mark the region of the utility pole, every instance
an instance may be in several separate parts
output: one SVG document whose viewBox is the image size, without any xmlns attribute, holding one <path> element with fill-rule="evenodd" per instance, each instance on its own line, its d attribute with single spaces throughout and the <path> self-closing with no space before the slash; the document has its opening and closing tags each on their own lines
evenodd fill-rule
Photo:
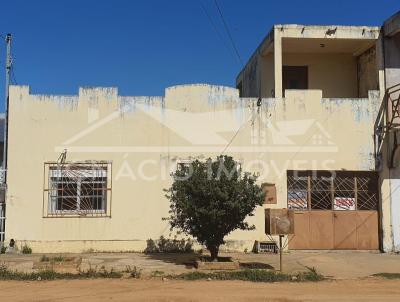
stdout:
<svg viewBox="0 0 400 302">
<path fill-rule="evenodd" d="M 4 133 L 3 158 L 2 167 L 3 177 L 2 182 L 3 180 L 3 184 L 6 184 L 7 166 L 7 162 L 8 140 L 8 118 L 9 96 L 9 92 L 10 76 L 12 64 L 11 53 L 11 34 L 7 34 L 6 39 L 5 37 L 6 47 L 6 70 L 5 93 L 5 114 L 4 129 Z"/>
</svg>

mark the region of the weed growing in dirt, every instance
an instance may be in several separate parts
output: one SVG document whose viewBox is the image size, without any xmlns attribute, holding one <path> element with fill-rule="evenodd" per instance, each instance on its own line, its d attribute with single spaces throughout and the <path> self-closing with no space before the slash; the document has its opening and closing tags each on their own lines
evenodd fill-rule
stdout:
<svg viewBox="0 0 400 302">
<path fill-rule="evenodd" d="M 48 256 L 44 255 L 42 255 L 40 259 L 40 262 L 49 262 L 50 260 L 50 258 Z"/>
<path fill-rule="evenodd" d="M 378 274 L 374 274 L 373 276 L 380 277 L 388 279 L 400 279 L 400 273 L 376 273 Z"/>
<path fill-rule="evenodd" d="M 166 274 L 162 271 L 157 270 L 153 271 L 152 270 L 151 276 L 154 277 L 158 277 L 163 276 Z"/>
<path fill-rule="evenodd" d="M 134 265 L 132 269 L 132 267 L 128 265 L 127 267 L 126 265 L 126 269 L 125 272 L 130 274 L 130 277 L 137 279 L 139 279 L 141 276 L 142 272 L 143 271 L 135 266 Z"/>
<path fill-rule="evenodd" d="M 51 259 L 55 262 L 64 262 L 65 260 L 64 256 L 60 255 L 54 257 Z"/>
<path fill-rule="evenodd" d="M 317 273 L 315 269 L 309 269 L 309 271 L 296 274 L 287 274 L 273 271 L 258 269 L 243 269 L 245 270 L 233 271 L 225 271 L 209 273 L 201 272 L 192 272 L 176 276 L 175 278 L 187 280 L 211 279 L 214 280 L 236 280 L 258 282 L 273 282 L 286 281 L 293 282 L 316 281 L 320 281 L 324 279 L 324 277 L 318 273 Z M 174 278 L 174 276 L 170 276 L 170 278 Z"/>
<path fill-rule="evenodd" d="M 32 254 L 32 248 L 30 247 L 26 244 L 24 244 L 22 248 L 22 254 Z"/>
<path fill-rule="evenodd" d="M 52 257 L 49 257 L 45 255 L 42 255 L 41 259 L 40 257 L 40 262 L 49 262 L 53 263 L 58 262 L 62 262 L 66 261 L 66 258 L 64 256 L 60 255 Z"/>
<path fill-rule="evenodd" d="M 48 280 L 71 279 L 78 279 L 101 278 L 121 278 L 123 273 L 116 272 L 112 270 L 109 271 L 105 270 L 100 270 L 90 269 L 86 271 L 80 271 L 76 274 L 70 273 L 63 273 L 57 272 L 53 270 L 46 270 L 35 272 L 27 273 L 9 270 L 6 265 L 0 265 L 0 280 L 19 280 L 23 281 L 32 280 Z"/>
</svg>

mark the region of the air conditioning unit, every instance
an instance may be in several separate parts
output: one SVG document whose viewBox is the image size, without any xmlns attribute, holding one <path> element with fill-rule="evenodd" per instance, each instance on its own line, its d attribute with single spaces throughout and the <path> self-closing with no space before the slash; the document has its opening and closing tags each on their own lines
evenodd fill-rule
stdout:
<svg viewBox="0 0 400 302">
<path fill-rule="evenodd" d="M 288 209 L 265 209 L 265 233 L 268 235 L 283 235 L 294 234 L 294 215 L 293 211 L 289 211 Z"/>
</svg>

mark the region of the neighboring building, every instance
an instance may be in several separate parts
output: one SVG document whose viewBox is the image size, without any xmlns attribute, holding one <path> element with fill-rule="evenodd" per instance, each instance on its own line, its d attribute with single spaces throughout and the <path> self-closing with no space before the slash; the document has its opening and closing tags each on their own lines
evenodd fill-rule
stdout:
<svg viewBox="0 0 400 302">
<path fill-rule="evenodd" d="M 390 249 L 392 238 L 390 205 L 378 197 L 382 184 L 375 169 L 374 126 L 385 91 L 385 68 L 380 27 L 276 25 L 256 51 L 237 78 L 237 88 L 205 85 L 184 85 L 167 88 L 164 97 L 139 97 L 119 96 L 116 88 L 80 88 L 77 96 L 31 95 L 29 86 L 11 86 L 9 111 L 6 242 L 12 238 L 19 244 L 26 242 L 37 252 L 77 252 L 90 249 L 105 251 L 144 250 L 146 239 L 169 235 L 168 223 L 161 218 L 168 216 L 169 204 L 162 191 L 171 185 L 170 171 L 195 159 L 203 160 L 224 153 L 234 156 L 245 170 L 259 175 L 259 183 L 276 189 L 276 199 L 268 200 L 248 220 L 256 226 L 255 231 L 236 231 L 228 236 L 225 248 L 235 250 L 251 249 L 256 241 L 268 241 L 264 231 L 264 207 L 295 209 L 295 235 L 289 238 L 289 249 Z"/>
<path fill-rule="evenodd" d="M 380 28 L 361 26 L 329 26 L 275 25 L 271 31 L 254 53 L 237 78 L 236 83 L 242 97 L 272 97 L 285 108 L 295 110 L 300 120 L 303 110 L 318 121 L 332 135 L 337 136 L 334 141 L 338 149 L 336 153 L 311 152 L 297 158 L 307 159 L 302 166 L 287 172 L 287 179 L 269 181 L 277 184 L 278 187 L 287 186 L 278 197 L 278 206 L 295 210 L 295 235 L 290 237 L 289 248 L 296 249 L 379 249 L 379 239 L 385 240 L 391 228 L 379 230 L 379 202 L 378 175 L 375 171 L 374 154 L 371 149 L 373 130 L 371 122 L 375 120 L 383 89 L 380 85 L 380 72 L 382 68 L 383 56 L 380 46 Z M 321 112 L 311 113 L 310 106 L 316 108 L 323 107 L 331 113 L 321 121 Z M 330 160 L 334 162 L 328 167 L 316 167 L 315 160 L 320 164 Z M 318 95 L 314 104 L 311 97 L 313 93 Z M 349 122 L 344 116 L 352 117 L 355 121 Z M 365 141 L 359 140 L 360 136 L 364 137 Z M 330 169 L 336 173 L 331 175 Z M 297 128 L 295 123 L 291 128 Z M 336 142 L 343 140 L 340 145 Z"/>
<path fill-rule="evenodd" d="M 375 127 L 375 144 L 377 160 L 377 170 L 380 171 L 380 180 L 382 211 L 382 229 L 387 230 L 383 245 L 384 251 L 391 251 L 400 252 L 400 150 L 399 146 L 400 140 L 400 11 L 384 23 L 382 28 L 380 41 L 384 54 L 382 80 L 385 93 L 381 96 L 383 98 Z"/>
</svg>

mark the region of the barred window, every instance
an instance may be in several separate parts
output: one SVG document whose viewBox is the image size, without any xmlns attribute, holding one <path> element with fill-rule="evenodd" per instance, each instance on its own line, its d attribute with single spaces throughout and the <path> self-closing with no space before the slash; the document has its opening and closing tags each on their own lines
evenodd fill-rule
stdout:
<svg viewBox="0 0 400 302">
<path fill-rule="evenodd" d="M 111 191 L 110 186 L 111 182 L 109 173 L 110 169 L 110 164 L 99 162 L 101 163 L 89 163 L 53 164 L 47 164 L 48 182 L 48 187 L 44 189 L 47 193 L 47 216 L 77 215 L 82 216 L 92 215 L 101 216 L 107 215 L 108 211 L 108 202 Z"/>
<path fill-rule="evenodd" d="M 308 206 L 308 201 L 309 197 L 308 190 L 308 176 L 302 173 L 300 174 L 294 175 L 290 177 L 288 176 L 287 184 L 288 188 L 288 209 L 297 210 L 307 210 Z"/>
<path fill-rule="evenodd" d="M 288 209 L 300 210 L 378 210 L 378 193 L 377 174 L 373 172 L 365 171 L 287 171 Z"/>
</svg>

